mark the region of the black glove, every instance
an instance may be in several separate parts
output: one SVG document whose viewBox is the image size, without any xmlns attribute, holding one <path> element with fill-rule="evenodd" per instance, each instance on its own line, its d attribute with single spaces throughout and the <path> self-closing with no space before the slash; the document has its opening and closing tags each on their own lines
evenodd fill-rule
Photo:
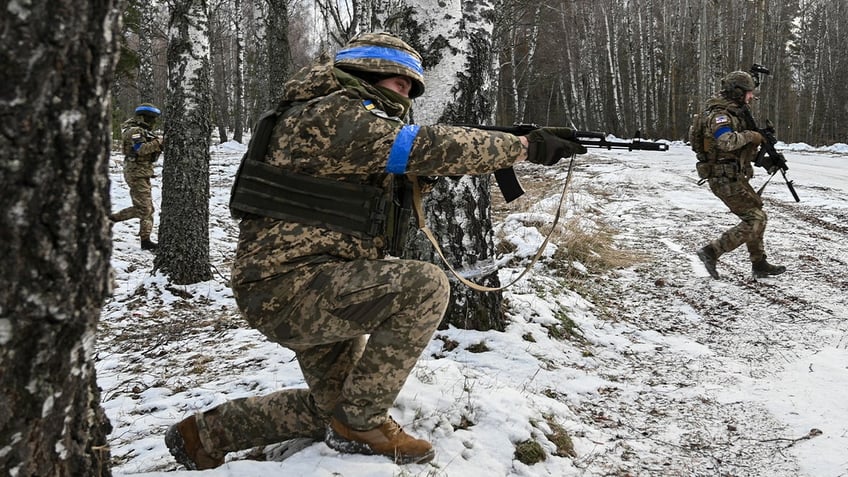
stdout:
<svg viewBox="0 0 848 477">
<path fill-rule="evenodd" d="M 587 152 L 586 148 L 582 145 L 569 139 L 576 139 L 576 134 L 573 129 L 562 127 L 547 127 L 533 130 L 526 135 L 529 143 L 528 152 L 528 161 L 538 164 L 550 166 L 556 164 L 562 157 L 569 157 L 575 154 L 583 154 Z"/>
</svg>

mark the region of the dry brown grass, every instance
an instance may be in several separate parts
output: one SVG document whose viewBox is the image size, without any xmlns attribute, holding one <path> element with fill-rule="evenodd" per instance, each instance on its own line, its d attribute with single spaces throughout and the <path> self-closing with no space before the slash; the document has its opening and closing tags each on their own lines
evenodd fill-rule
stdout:
<svg viewBox="0 0 848 477">
<path fill-rule="evenodd" d="M 555 242 L 558 247 L 552 258 L 556 268 L 565 272 L 567 278 L 574 278 L 575 273 L 579 273 L 579 269 L 574 267 L 575 262 L 581 264 L 591 274 L 603 273 L 611 270 L 629 267 L 646 261 L 649 257 L 639 251 L 621 249 L 616 246 L 615 239 L 617 231 L 608 225 L 601 222 L 588 222 L 584 217 L 573 217 L 562 225 L 563 232 L 557 236 Z"/>
<path fill-rule="evenodd" d="M 590 275 L 599 274 L 612 270 L 632 266 L 647 261 L 649 256 L 641 252 L 619 248 L 616 243 L 617 230 L 602 221 L 591 209 L 575 211 L 565 220 L 568 205 L 563 205 L 562 214 L 550 241 L 558 247 L 550 261 L 553 267 L 562 273 L 561 277 L 570 280 L 586 275 L 581 271 L 584 266 Z M 553 196 L 561 191 L 562 184 L 553 183 L 535 178 L 522 177 L 521 181 L 526 191 L 526 195 L 509 205 L 504 204 L 497 190 L 493 190 L 493 220 L 502 220 L 509 214 L 519 212 L 530 212 L 543 198 Z M 552 224 L 539 221 L 525 221 L 524 225 L 537 228 L 541 234 L 547 235 Z M 505 254 L 513 252 L 514 245 L 499 239 L 497 253 Z M 604 190 L 589 190 L 590 195 L 604 198 Z M 552 208 L 548 213 L 555 214 L 556 210 Z"/>
</svg>

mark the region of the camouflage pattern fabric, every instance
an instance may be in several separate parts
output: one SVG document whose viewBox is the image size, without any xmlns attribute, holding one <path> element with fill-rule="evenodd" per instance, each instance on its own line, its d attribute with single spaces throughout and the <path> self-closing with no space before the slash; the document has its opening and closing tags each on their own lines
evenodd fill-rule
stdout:
<svg viewBox="0 0 848 477">
<path fill-rule="evenodd" d="M 154 212 L 154 207 L 152 199 L 152 189 L 150 177 L 140 177 L 132 173 L 125 165 L 124 172 L 124 179 L 130 191 L 130 197 L 132 202 L 132 206 L 122 209 L 111 216 L 113 221 L 118 222 L 133 219 L 140 219 L 139 230 L 139 236 L 142 240 L 149 239 L 152 232 L 154 222 L 153 218 Z"/>
<path fill-rule="evenodd" d="M 250 215 L 242 219 L 231 283 L 239 308 L 248 322 L 272 340 L 294 350 L 309 389 L 285 389 L 268 395 L 230 401 L 196 415 L 202 442 L 207 452 L 222 453 L 299 437 L 321 438 L 331 415 L 355 429 L 366 430 L 381 425 L 410 372 L 442 318 L 449 299 L 449 283 L 443 271 L 430 263 L 385 258 L 385 237 L 361 239 L 322 227 Z M 390 193 L 388 162 L 396 139 L 408 126 L 401 117 L 408 107 L 378 89 L 338 69 L 326 57 L 297 73 L 287 84 L 282 102 L 291 106 L 277 121 L 264 162 L 286 170 L 343 181 L 380 185 Z M 424 176 L 480 174 L 511 166 L 518 160 L 526 158 L 526 150 L 515 135 L 466 128 L 438 125 L 421 126 L 407 150 L 401 173 Z"/>
<path fill-rule="evenodd" d="M 745 243 L 752 262 L 757 262 L 764 257 L 763 237 L 767 221 L 766 213 L 762 210 L 763 202 L 748 182 L 753 175 L 752 161 L 756 158 L 758 146 L 751 143 L 752 137 L 756 132 L 751 130 L 740 115 L 739 106 L 734 102 L 720 96 L 716 96 L 707 102 L 706 108 L 710 113 L 703 125 L 705 139 L 712 142 L 708 150 L 709 160 L 712 164 L 714 173 L 708 178 L 710 189 L 731 211 L 741 219 L 740 223 L 726 231 L 716 240 L 711 242 L 718 255 L 734 250 Z M 716 138 L 717 132 L 723 132 Z"/>
<path fill-rule="evenodd" d="M 433 264 L 407 260 L 358 260 L 342 262 L 333 261 L 251 284 L 237 290 L 236 299 L 249 323 L 271 339 L 294 350 L 309 389 L 285 389 L 268 395 L 231 401 L 196 416 L 202 440 L 209 451 L 226 452 L 302 437 L 321 439 L 330 416 L 335 416 L 357 429 L 370 429 L 381 424 L 417 359 L 441 320 L 448 300 L 449 284 L 443 272 Z"/>
<path fill-rule="evenodd" d="M 716 240 L 711 243 L 719 255 L 737 249 L 741 244 L 746 244 L 751 261 L 756 262 L 762 259 L 765 255 L 763 238 L 768 217 L 762 208 L 762 200 L 756 193 L 747 180 L 738 179 L 734 180 L 726 177 L 709 178 L 709 187 L 717 197 L 722 200 L 729 210 L 740 218 L 741 222 L 727 230 Z"/>
<path fill-rule="evenodd" d="M 139 236 L 141 240 L 148 240 L 152 232 L 154 220 L 154 208 L 151 191 L 151 179 L 154 175 L 153 165 L 162 151 L 161 141 L 152 134 L 141 118 L 136 117 L 125 122 L 122 126 L 122 147 L 124 154 L 123 176 L 130 190 L 132 206 L 121 210 L 111 216 L 113 221 L 118 222 L 137 218 L 140 219 Z"/>
<path fill-rule="evenodd" d="M 397 115 L 403 113 L 404 105 L 392 102 L 376 88 L 356 82 L 353 77 L 333 67 L 330 59 L 302 70 L 287 84 L 283 101 L 297 104 L 283 115 L 275 127 L 265 161 L 274 166 L 300 173 L 381 186 L 389 191 L 390 174 L 386 173 L 387 162 L 395 139 L 405 124 Z M 271 277 L 303 265 L 304 261 L 335 259 L 345 260 L 383 258 L 386 242 L 384 236 L 366 240 L 323 228 L 259 217 L 243 219 L 232 279 L 234 286 Z M 486 173 L 512 166 L 519 157 L 526 157 L 526 151 L 515 135 L 442 125 L 421 126 L 411 148 L 405 172 L 421 176 L 443 176 Z"/>
</svg>

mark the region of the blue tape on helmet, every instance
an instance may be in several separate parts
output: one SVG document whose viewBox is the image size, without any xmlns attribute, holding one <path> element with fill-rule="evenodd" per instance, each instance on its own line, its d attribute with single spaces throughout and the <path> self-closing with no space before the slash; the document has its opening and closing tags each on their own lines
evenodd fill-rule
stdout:
<svg viewBox="0 0 848 477">
<path fill-rule="evenodd" d="M 148 113 L 152 113 L 158 116 L 159 115 L 161 114 L 161 111 L 157 108 L 153 106 L 145 105 L 141 105 L 143 106 L 138 106 L 135 110 L 135 114 L 139 114 L 147 112 Z"/>
<path fill-rule="evenodd" d="M 386 172 L 394 174 L 405 174 L 413 143 L 420 129 L 420 125 L 406 125 L 401 128 L 396 137 L 391 149 L 386 167 Z"/>
<path fill-rule="evenodd" d="M 379 59 L 389 61 L 400 65 L 423 76 L 424 71 L 421 62 L 414 56 L 404 51 L 388 47 L 374 46 L 358 46 L 341 50 L 335 55 L 335 61 L 367 59 Z"/>
</svg>

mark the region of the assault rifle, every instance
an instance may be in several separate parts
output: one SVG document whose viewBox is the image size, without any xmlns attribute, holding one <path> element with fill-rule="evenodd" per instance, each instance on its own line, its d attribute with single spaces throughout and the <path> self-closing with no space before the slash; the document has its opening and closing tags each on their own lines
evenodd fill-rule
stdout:
<svg viewBox="0 0 848 477">
<path fill-rule="evenodd" d="M 743 116 L 750 127 L 755 129 L 763 136 L 764 140 L 760 147 L 755 163 L 758 167 L 763 167 L 771 174 L 769 178 L 761 187 L 757 193 L 761 193 L 764 188 L 775 174 L 780 171 L 785 182 L 791 194 L 796 202 L 800 202 L 800 198 L 795 190 L 793 181 L 788 179 L 786 175 L 788 168 L 785 157 L 774 148 L 777 141 L 774 135 L 775 130 L 772 122 L 766 119 L 766 128 L 759 128 L 748 105 L 745 105 L 742 109 Z M 752 65 L 750 72 L 757 88 L 760 84 L 760 74 L 769 75 L 770 73 L 769 69 L 756 63 Z"/>
<path fill-rule="evenodd" d="M 668 151 L 668 144 L 650 141 L 642 140 L 638 130 L 631 140 L 622 141 L 608 140 L 606 132 L 582 131 L 575 130 L 573 136 L 569 140 L 576 142 L 588 148 L 617 149 L 657 151 Z M 512 168 L 495 170 L 495 178 L 506 202 L 510 202 L 523 194 L 524 192 Z M 494 126 L 470 124 L 457 124 L 457 126 L 467 127 L 485 130 L 505 132 L 520 136 L 525 135 L 544 126 L 528 123 L 520 123 L 512 126 Z"/>
</svg>

